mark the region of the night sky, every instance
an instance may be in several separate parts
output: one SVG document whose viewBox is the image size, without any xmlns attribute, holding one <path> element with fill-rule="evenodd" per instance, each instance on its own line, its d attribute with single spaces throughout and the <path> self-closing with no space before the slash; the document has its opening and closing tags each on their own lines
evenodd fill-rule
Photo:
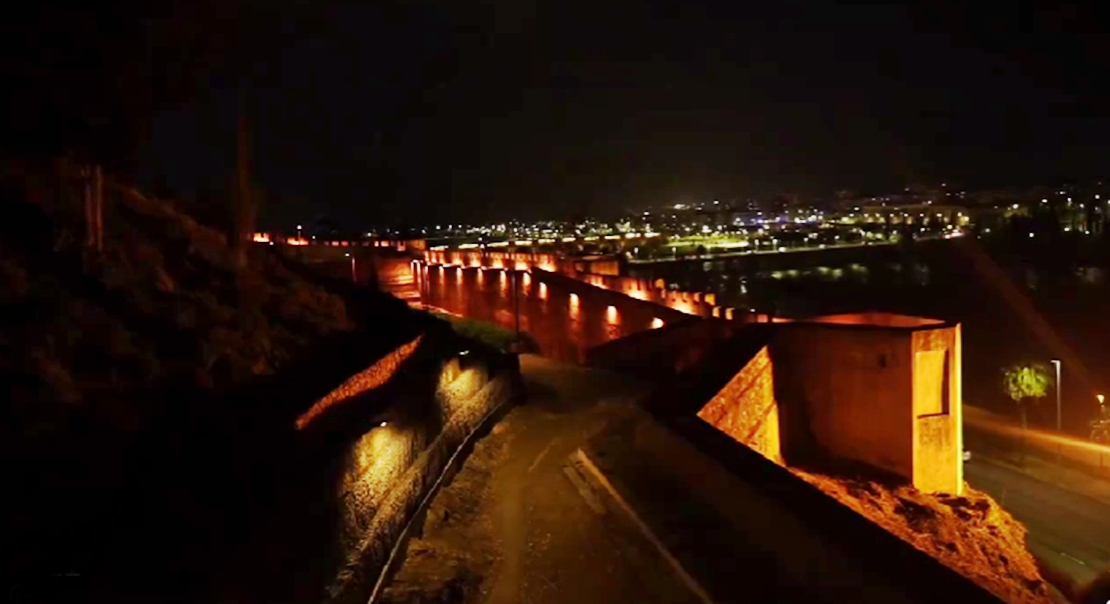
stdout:
<svg viewBox="0 0 1110 604">
<path fill-rule="evenodd" d="M 492 2 L 326 4 L 273 2 L 246 10 L 228 1 L 186 12 L 193 33 L 186 44 L 201 44 L 208 54 L 194 90 L 158 108 L 140 157 L 145 180 L 156 174 L 182 193 L 224 185 L 231 170 L 236 89 L 245 88 L 254 144 L 255 179 L 271 199 L 264 216 L 284 224 L 327 215 L 345 222 L 444 221 L 550 217 L 617 211 L 630 205 L 791 193 L 822 196 L 842 187 L 876 193 L 912 183 L 945 181 L 975 187 L 1093 179 L 1106 172 L 1109 49 L 1094 33 L 1106 30 L 1091 11 L 1046 6 L 1037 10 L 990 3 L 980 8 L 818 8 L 813 4 L 732 2 L 670 5 L 624 1 Z M 175 63 L 154 61 L 150 70 L 172 73 Z"/>
</svg>

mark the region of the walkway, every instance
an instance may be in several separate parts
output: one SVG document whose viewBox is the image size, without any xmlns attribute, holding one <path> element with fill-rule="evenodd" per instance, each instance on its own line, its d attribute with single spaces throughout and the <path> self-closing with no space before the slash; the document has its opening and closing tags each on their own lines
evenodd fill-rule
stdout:
<svg viewBox="0 0 1110 604">
<path fill-rule="evenodd" d="M 431 508 L 423 537 L 410 543 L 408 558 L 387 592 L 387 602 L 429 601 L 508 603 L 619 602 L 698 602 L 653 547 L 607 499 L 606 495 L 569 468 L 567 458 L 608 423 L 626 415 L 638 390 L 612 375 L 524 355 L 521 362 L 529 392 L 529 403 L 516 409 L 479 444 L 451 485 L 441 492 Z"/>
</svg>

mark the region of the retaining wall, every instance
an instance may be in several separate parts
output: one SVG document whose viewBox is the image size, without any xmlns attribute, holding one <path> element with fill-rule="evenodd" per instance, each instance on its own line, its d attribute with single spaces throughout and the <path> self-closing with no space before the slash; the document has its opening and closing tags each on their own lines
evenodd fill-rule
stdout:
<svg viewBox="0 0 1110 604">
<path fill-rule="evenodd" d="M 516 356 L 499 354 L 473 342 L 440 340 L 423 344 L 429 347 L 409 358 L 411 343 L 385 357 L 401 361 L 391 385 L 381 386 L 378 380 L 364 380 L 391 401 L 386 408 L 367 406 L 359 399 L 369 393 L 351 393 L 351 379 L 339 386 L 340 396 L 326 395 L 328 413 L 305 414 L 311 421 L 298 424 L 305 432 L 316 431 L 314 438 L 320 441 L 335 440 L 346 444 L 330 456 L 338 464 L 331 487 L 338 495 L 330 510 L 337 536 L 329 553 L 302 552 L 316 564 L 328 565 L 319 572 L 333 576 L 317 599 L 330 604 L 366 602 L 405 529 L 469 435 L 496 411 L 514 402 L 523 392 Z M 454 350 L 469 349 L 467 356 L 458 356 Z"/>
<path fill-rule="evenodd" d="M 707 424 L 690 418 L 659 417 L 635 421 L 634 451 L 626 454 L 641 461 L 641 472 L 665 474 L 681 486 L 672 496 L 681 502 L 688 498 L 709 505 L 724 524 L 744 537 L 735 550 L 716 553 L 742 565 L 755 565 L 743 559 L 747 555 L 757 555 L 760 562 L 770 562 L 781 574 L 755 578 L 757 585 L 731 584 L 738 602 L 758 590 L 759 581 L 777 581 L 812 592 L 819 602 L 927 603 L 949 601 L 1001 604 L 991 593 L 851 510 L 799 478 Z M 718 561 L 707 560 L 689 567 L 695 575 Z"/>
<path fill-rule="evenodd" d="M 696 364 L 715 342 L 733 336 L 744 324 L 714 319 L 704 319 L 692 316 L 663 324 L 657 328 L 640 332 L 587 349 L 585 357 L 585 365 L 636 376 L 649 381 L 665 380 Z"/>
</svg>

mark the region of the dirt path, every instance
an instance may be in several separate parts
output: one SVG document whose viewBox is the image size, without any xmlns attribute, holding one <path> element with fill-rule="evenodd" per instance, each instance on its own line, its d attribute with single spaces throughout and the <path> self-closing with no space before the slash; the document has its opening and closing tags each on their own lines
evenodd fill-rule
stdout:
<svg viewBox="0 0 1110 604">
<path fill-rule="evenodd" d="M 491 604 L 565 602 L 688 602 L 694 600 L 648 542 L 619 514 L 599 503 L 602 498 L 581 480 L 567 478 L 567 456 L 610 421 L 623 415 L 637 390 L 609 375 L 526 356 L 521 359 L 529 390 L 529 403 L 512 411 L 491 435 L 481 441 L 452 484 L 442 491 L 433 503 L 423 537 L 412 542 L 407 560 L 387 593 L 389 602 L 487 602 Z"/>
</svg>

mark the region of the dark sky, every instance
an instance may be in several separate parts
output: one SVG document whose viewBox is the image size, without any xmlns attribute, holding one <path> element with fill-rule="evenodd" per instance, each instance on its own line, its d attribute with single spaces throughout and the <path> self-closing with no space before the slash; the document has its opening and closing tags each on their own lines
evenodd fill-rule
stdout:
<svg viewBox="0 0 1110 604">
<path fill-rule="evenodd" d="M 982 8 L 884 8 L 741 2 L 660 4 L 611 0 L 361 3 L 268 3 L 248 10 L 227 0 L 185 15 L 213 55 L 196 91 L 158 113 L 141 157 L 147 173 L 160 172 L 176 188 L 187 191 L 226 182 L 231 164 L 236 86 L 247 87 L 257 181 L 275 199 L 266 215 L 286 223 L 328 214 L 345 221 L 454 220 L 552 216 L 615 210 L 630 204 L 754 196 L 780 192 L 823 194 L 842 187 L 875 192 L 913 182 L 946 180 L 976 187 L 1095 178 L 1106 172 L 1109 51 L 1096 34 L 1106 29 L 1092 10 L 985 3 Z"/>
</svg>

